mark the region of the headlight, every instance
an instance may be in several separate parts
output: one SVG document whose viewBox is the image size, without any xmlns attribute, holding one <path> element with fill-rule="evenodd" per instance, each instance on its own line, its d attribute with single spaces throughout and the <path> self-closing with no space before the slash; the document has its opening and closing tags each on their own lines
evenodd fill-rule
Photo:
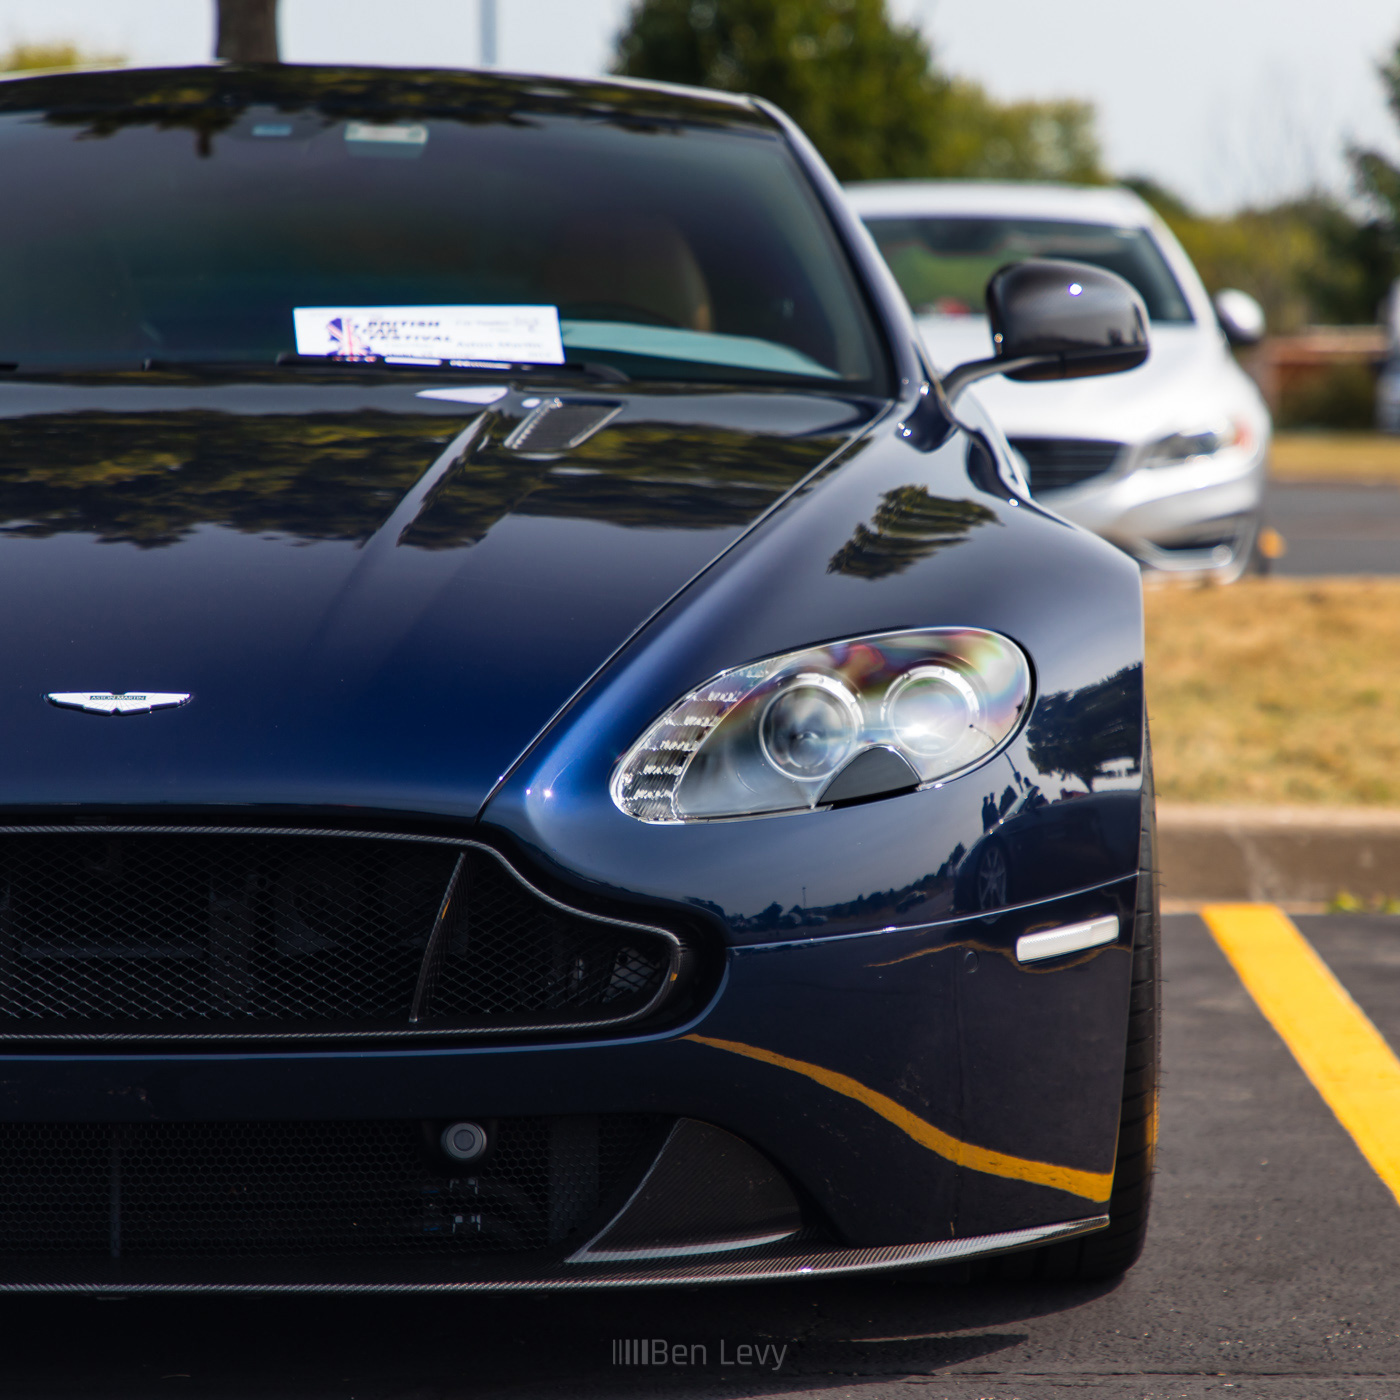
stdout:
<svg viewBox="0 0 1400 1400">
<path fill-rule="evenodd" d="M 1141 465 L 1151 468 L 1181 465 L 1195 458 L 1212 456 L 1226 448 L 1248 448 L 1252 442 L 1252 435 L 1247 425 L 1241 421 L 1234 421 L 1203 432 L 1171 434 L 1151 444 L 1144 453 Z"/>
<path fill-rule="evenodd" d="M 853 790 L 853 765 L 864 763 L 891 792 L 948 778 L 986 760 L 1016 732 L 1031 695 L 1030 667 L 1019 647 L 998 634 L 972 629 L 932 629 L 873 635 L 782 655 L 720 673 L 670 707 L 620 760 L 611 783 L 612 798 L 622 811 L 645 822 L 665 823 L 810 810 Z"/>
</svg>

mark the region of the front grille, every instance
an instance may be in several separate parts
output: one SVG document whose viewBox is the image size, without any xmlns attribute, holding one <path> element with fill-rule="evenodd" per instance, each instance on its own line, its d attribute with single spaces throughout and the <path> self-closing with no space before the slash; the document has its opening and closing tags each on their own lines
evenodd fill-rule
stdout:
<svg viewBox="0 0 1400 1400">
<path fill-rule="evenodd" d="M 524 883 L 485 847 L 401 838 L 303 834 L 101 829 L 55 832 L 0 832 L 0 1038 L 216 1038 L 517 1032 L 621 1025 L 651 1012 L 675 979 L 682 949 L 671 933 L 568 910 Z"/>
<path fill-rule="evenodd" d="M 1010 438 L 1011 445 L 1021 456 L 1026 463 L 1029 485 L 1032 493 L 1074 486 L 1108 471 L 1114 466 L 1125 446 L 1118 442 L 1056 438 L 1023 438 Z"/>
<path fill-rule="evenodd" d="M 0 1255 L 167 1259 L 223 1257 L 265 1258 L 352 1255 L 463 1255 L 530 1250 L 566 1243 L 578 1236 L 624 1178 L 641 1177 L 669 1124 L 639 1114 L 499 1120 L 494 1151 L 479 1170 L 435 1160 L 437 1124 L 397 1121 L 132 1124 L 0 1124 Z"/>
</svg>

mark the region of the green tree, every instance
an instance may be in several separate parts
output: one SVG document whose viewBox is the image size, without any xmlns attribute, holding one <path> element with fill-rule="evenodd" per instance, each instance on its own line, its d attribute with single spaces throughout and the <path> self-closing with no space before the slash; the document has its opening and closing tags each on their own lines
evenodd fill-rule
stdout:
<svg viewBox="0 0 1400 1400">
<path fill-rule="evenodd" d="M 624 75 L 757 94 L 776 103 L 803 127 L 841 179 L 912 176 L 927 170 L 932 124 L 945 86 L 932 70 L 930 50 L 916 28 L 892 23 L 883 0 L 639 0 L 618 40 L 614 70 Z"/>
<path fill-rule="evenodd" d="M 1087 183 L 1105 183 L 1092 105 L 1076 100 L 1024 101 L 1006 104 L 995 102 L 979 84 L 956 78 L 944 87 L 936 117 L 928 174 L 957 177 L 1048 180 Z"/>
<path fill-rule="evenodd" d="M 614 70 L 623 75 L 759 95 L 777 104 L 803 127 L 840 179 L 946 176 L 1102 180 L 1091 107 L 1063 101 L 998 104 L 978 84 L 942 75 L 919 29 L 892 20 L 885 0 L 637 0 L 618 40 Z"/>
<path fill-rule="evenodd" d="M 1349 155 L 1358 188 L 1371 202 L 1378 216 L 1367 228 L 1358 248 L 1371 280 L 1366 292 L 1373 294 L 1377 282 L 1383 279 L 1386 285 L 1400 272 L 1400 169 L 1382 152 L 1352 147 Z M 1400 123 L 1400 43 L 1396 44 L 1387 62 L 1380 66 L 1379 73 L 1390 112 Z"/>
<path fill-rule="evenodd" d="M 1380 152 L 1353 147 L 1349 155 L 1358 186 L 1378 207 L 1385 222 L 1393 229 L 1400 228 L 1400 171 L 1390 159 Z M 1400 44 L 1397 44 L 1388 61 L 1380 66 L 1379 74 L 1392 115 L 1400 122 Z"/>
<path fill-rule="evenodd" d="M 1182 243 L 1210 292 L 1236 286 L 1260 300 L 1272 331 L 1289 332 L 1309 324 L 1370 323 L 1395 271 L 1394 243 L 1382 221 L 1357 217 L 1333 197 L 1317 192 L 1264 208 L 1248 208 L 1227 216 L 1213 217 L 1194 212 L 1180 197 L 1150 179 L 1130 179 L 1124 182 L 1152 205 Z"/>
</svg>

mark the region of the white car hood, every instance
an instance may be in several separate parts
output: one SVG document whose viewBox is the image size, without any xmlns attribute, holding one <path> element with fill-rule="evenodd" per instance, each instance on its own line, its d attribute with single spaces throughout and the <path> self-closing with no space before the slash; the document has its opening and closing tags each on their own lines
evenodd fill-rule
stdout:
<svg viewBox="0 0 1400 1400">
<path fill-rule="evenodd" d="M 1018 383 L 997 375 L 978 382 L 968 392 L 974 393 L 1007 437 L 1061 437 L 1141 443 L 1168 435 L 1214 429 L 1226 419 L 1244 416 L 1260 430 L 1266 410 L 1251 381 L 1236 364 L 1213 326 L 1154 325 L 1150 331 L 1150 355 L 1144 365 L 1125 373 L 1072 380 Z M 919 327 L 936 367 L 943 372 L 961 363 L 990 357 L 994 350 L 985 316 L 919 318 Z"/>
</svg>

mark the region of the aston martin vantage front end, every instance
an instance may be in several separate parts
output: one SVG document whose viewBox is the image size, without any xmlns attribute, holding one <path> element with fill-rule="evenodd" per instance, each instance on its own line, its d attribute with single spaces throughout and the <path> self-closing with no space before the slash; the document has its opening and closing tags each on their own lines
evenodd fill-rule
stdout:
<svg viewBox="0 0 1400 1400">
<path fill-rule="evenodd" d="M 899 1269 L 1034 1250 L 1022 1266 L 1083 1279 L 1126 1269 L 1145 1231 L 1156 1086 L 1156 943 L 1139 578 L 1129 557 L 1034 503 L 1001 433 L 960 387 L 994 372 L 1049 379 L 1132 368 L 1149 354 L 1142 302 L 1116 277 L 1071 263 L 1028 262 L 992 278 L 997 356 L 934 377 L 901 296 L 821 161 L 781 113 L 752 100 L 640 84 L 292 66 L 80 73 L 0 83 L 0 165 L 10 197 L 0 229 L 0 725 L 0 1290 L 583 1288 Z"/>
</svg>

